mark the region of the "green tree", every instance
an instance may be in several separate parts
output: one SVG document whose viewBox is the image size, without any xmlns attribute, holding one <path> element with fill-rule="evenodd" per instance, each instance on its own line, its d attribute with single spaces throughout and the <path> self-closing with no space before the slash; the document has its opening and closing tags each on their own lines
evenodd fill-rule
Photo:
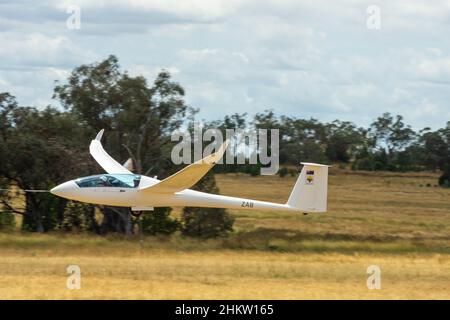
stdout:
<svg viewBox="0 0 450 320">
<path fill-rule="evenodd" d="M 327 163 L 327 158 L 325 153 L 326 147 L 326 131 L 324 125 L 315 119 L 299 119 L 287 117 L 281 117 L 278 127 L 280 131 L 280 164 L 286 164 L 297 165 L 302 161 Z"/>
<path fill-rule="evenodd" d="M 171 80 L 170 74 L 164 70 L 159 73 L 152 85 L 148 85 L 146 80 L 143 76 L 132 77 L 121 70 L 116 56 L 110 56 L 103 61 L 87 65 L 83 65 L 75 69 L 64 84 L 58 83 L 54 91 L 54 97 L 60 101 L 64 107 L 82 123 L 86 124 L 88 130 L 91 134 L 91 138 L 85 141 L 85 146 L 96 132 L 103 128 L 109 131 L 104 140 L 105 147 L 113 157 L 124 162 L 128 158 L 132 158 L 135 173 L 149 175 L 166 176 L 173 172 L 174 168 L 170 159 L 170 152 L 172 145 L 170 138 L 173 131 L 179 128 L 192 111 L 184 102 L 184 90 L 181 85 Z M 102 232 L 114 231 L 128 234 L 133 232 L 131 210 L 117 207 L 101 207 L 104 218 L 101 225 Z"/>
<path fill-rule="evenodd" d="M 394 170 L 401 169 L 402 165 L 411 163 L 411 159 L 405 157 L 409 156 L 408 152 L 400 155 L 404 150 L 414 142 L 416 135 L 409 125 L 406 125 L 403 121 L 403 117 L 398 114 L 395 118 L 389 113 L 385 113 L 376 119 L 371 125 L 371 134 L 378 148 L 378 152 L 374 157 L 378 158 L 377 162 L 382 165 L 382 169 Z M 378 165 L 375 166 L 377 169 Z"/>
<path fill-rule="evenodd" d="M 325 154 L 330 162 L 341 162 L 348 163 L 363 146 L 364 142 L 364 134 L 362 130 L 357 128 L 352 122 L 335 120 L 331 123 L 325 125 L 326 135 L 326 147 Z"/>
<path fill-rule="evenodd" d="M 423 131 L 423 132 L 419 139 L 419 143 L 421 147 L 421 159 L 426 167 L 432 170 L 443 170 L 445 166 L 449 163 L 450 159 L 450 122 L 447 123 L 447 128 L 434 131 L 427 130 Z"/>
<path fill-rule="evenodd" d="M 83 172 L 83 162 L 87 153 L 80 150 L 75 137 L 82 135 L 82 125 L 76 122 L 70 114 L 63 113 L 53 108 L 49 107 L 41 111 L 31 107 L 19 107 L 12 96 L 3 93 L 0 97 L 0 120 L 2 124 L 0 139 L 0 176 L 7 181 L 8 186 L 18 187 L 23 190 L 34 189 L 48 190 L 60 182 L 72 179 Z M 62 217 L 66 200 L 54 197 L 47 193 L 25 192 L 25 208 L 14 208 L 11 204 L 11 195 L 5 194 L 0 197 L 3 206 L 17 214 L 23 214 L 23 228 L 34 231 L 42 232 L 54 229 Z"/>
<path fill-rule="evenodd" d="M 448 164 L 444 167 L 442 175 L 439 177 L 438 182 L 441 187 L 450 188 L 450 164 Z"/>
</svg>

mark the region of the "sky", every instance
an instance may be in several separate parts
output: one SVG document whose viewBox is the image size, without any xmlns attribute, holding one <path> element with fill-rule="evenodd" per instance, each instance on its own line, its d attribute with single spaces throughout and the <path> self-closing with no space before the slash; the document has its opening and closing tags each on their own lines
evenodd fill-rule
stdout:
<svg viewBox="0 0 450 320">
<path fill-rule="evenodd" d="M 436 129 L 444 126 L 450 119 L 450 0 L 342 1 L 248 0 L 107 0 L 34 1 L 22 0 L 8 1 L 0 0 L 0 92 L 11 92 L 20 104 L 41 107 L 48 105 L 59 106 L 52 96 L 55 80 L 64 81 L 75 66 L 103 60 L 111 54 L 116 55 L 122 68 L 132 75 L 144 75 L 150 83 L 163 67 L 186 89 L 186 101 L 190 106 L 201 109 L 198 117 L 209 120 L 218 119 L 236 112 L 253 114 L 271 108 L 278 114 L 302 118 L 313 117 L 322 121 L 347 120 L 365 127 L 384 112 L 403 115 L 407 123 L 417 130 L 426 126 Z M 79 9 L 79 29 L 74 24 Z"/>
</svg>

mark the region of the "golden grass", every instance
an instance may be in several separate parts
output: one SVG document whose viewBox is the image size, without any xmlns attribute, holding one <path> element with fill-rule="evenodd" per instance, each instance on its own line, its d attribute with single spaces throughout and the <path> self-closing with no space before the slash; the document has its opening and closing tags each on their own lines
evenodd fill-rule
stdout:
<svg viewBox="0 0 450 320">
<path fill-rule="evenodd" d="M 371 173 L 357 174 L 353 172 L 332 169 L 329 181 L 329 210 L 326 214 L 294 215 L 287 213 L 270 212 L 230 211 L 238 218 L 237 226 L 243 230 L 261 228 L 308 233 L 314 236 L 325 235 L 329 238 L 338 237 L 358 240 L 369 238 L 376 240 L 405 239 L 412 239 L 424 241 L 450 240 L 450 190 L 432 186 L 437 183 L 437 175 L 429 174 L 375 174 Z M 246 197 L 285 203 L 297 177 L 281 178 L 275 176 L 246 178 L 242 178 L 238 175 L 224 175 L 216 177 L 222 194 L 235 195 Z M 428 183 L 432 187 L 425 187 Z M 240 185 L 237 189 L 236 183 Z"/>
<path fill-rule="evenodd" d="M 435 174 L 422 174 L 358 173 L 334 170 L 330 176 L 329 213 L 305 216 L 274 212 L 230 211 L 236 218 L 236 233 L 226 239 L 199 241 L 176 236 L 171 238 L 137 237 L 128 239 L 82 235 L 65 235 L 57 234 L 41 235 L 13 233 L 0 234 L 0 299 L 107 299 L 355 299 L 450 299 L 450 190 L 433 187 L 437 178 Z M 233 195 L 285 203 L 296 178 L 252 177 L 231 174 L 216 176 L 222 194 Z M 82 281 L 81 290 L 67 290 L 66 285 L 66 266 L 76 264 L 81 267 Z M 368 265 L 378 265 L 381 269 L 381 290 L 369 290 L 366 285 Z"/>
<path fill-rule="evenodd" d="M 305 254 L 219 250 L 214 252 L 179 252 L 172 250 L 149 250 L 130 252 L 113 249 L 94 254 L 80 254 L 76 252 L 56 255 L 49 251 L 34 252 L 27 255 L 16 252 L 3 252 L 0 267 L 0 299 L 32 298 L 41 299 L 192 299 L 318 299 L 450 299 L 450 257 L 446 255 L 379 256 L 375 255 Z M 67 290 L 66 285 L 66 266 L 77 263 L 81 269 L 81 290 Z M 369 290 L 366 285 L 366 268 L 373 263 L 381 267 L 381 290 Z"/>
</svg>

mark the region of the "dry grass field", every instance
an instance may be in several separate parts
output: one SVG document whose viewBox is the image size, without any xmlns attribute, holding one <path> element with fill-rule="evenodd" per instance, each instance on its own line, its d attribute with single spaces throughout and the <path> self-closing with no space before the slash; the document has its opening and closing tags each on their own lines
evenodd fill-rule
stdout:
<svg viewBox="0 0 450 320">
<path fill-rule="evenodd" d="M 188 239 L 178 236 L 170 238 L 157 237 L 135 238 L 100 237 L 83 235 L 0 233 L 0 299 L 57 299 L 306 299 L 450 299 L 450 191 L 435 187 L 437 175 L 424 173 L 395 174 L 389 173 L 358 173 L 333 169 L 330 176 L 329 201 L 329 212 L 324 214 L 296 215 L 274 212 L 263 212 L 230 211 L 236 217 L 235 232 L 229 238 L 204 241 Z M 230 174 L 216 176 L 222 194 L 233 195 L 280 202 L 285 202 L 296 178 L 256 177 Z M 81 290 L 66 289 L 66 267 L 72 263 L 81 267 Z M 381 290 L 369 290 L 366 285 L 368 265 L 378 265 L 381 269 Z"/>
</svg>

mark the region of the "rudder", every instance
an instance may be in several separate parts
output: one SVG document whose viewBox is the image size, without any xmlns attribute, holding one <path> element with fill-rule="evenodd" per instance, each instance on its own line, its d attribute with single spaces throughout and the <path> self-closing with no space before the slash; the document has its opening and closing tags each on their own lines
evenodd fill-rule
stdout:
<svg viewBox="0 0 450 320">
<path fill-rule="evenodd" d="M 328 175 L 328 166 L 314 163 L 300 163 L 304 165 L 291 193 L 288 200 L 287 205 L 303 212 L 327 212 L 327 197 Z"/>
</svg>

